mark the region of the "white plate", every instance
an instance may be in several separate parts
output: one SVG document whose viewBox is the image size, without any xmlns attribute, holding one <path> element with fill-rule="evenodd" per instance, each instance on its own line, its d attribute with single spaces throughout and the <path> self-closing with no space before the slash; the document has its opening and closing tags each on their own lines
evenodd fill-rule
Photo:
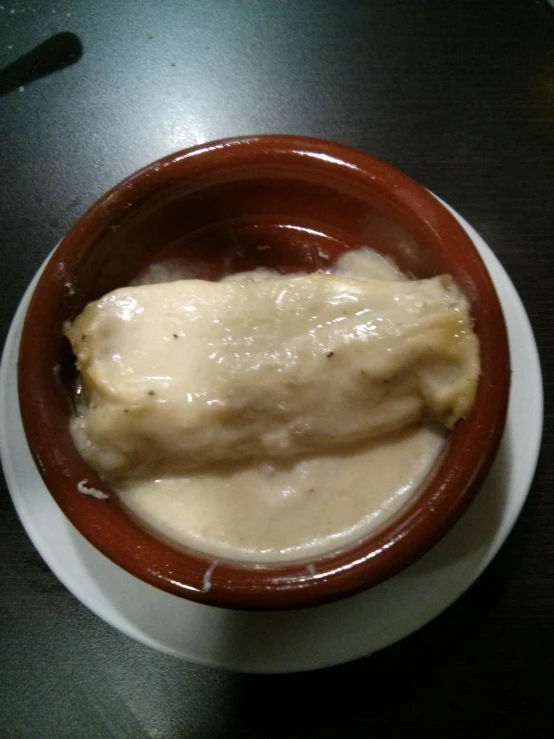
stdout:
<svg viewBox="0 0 554 739">
<path fill-rule="evenodd" d="M 23 433 L 17 397 L 16 361 L 24 315 L 37 278 L 30 285 L 15 316 L 7 341 L 0 371 L 0 449 L 5 475 L 16 510 L 31 540 L 54 573 L 76 597 L 102 619 L 129 636 L 153 648 L 190 661 L 239 671 L 276 673 L 308 670 L 338 664 L 372 653 L 394 643 L 426 624 L 450 605 L 476 580 L 504 542 L 524 503 L 535 469 L 542 432 L 542 381 L 536 346 L 526 313 L 509 278 L 487 245 L 461 217 L 454 213 L 478 247 L 493 278 L 505 312 L 509 334 L 513 375 L 508 420 L 502 444 L 492 471 L 474 503 L 450 533 L 417 563 L 380 586 L 340 602 L 299 611 L 259 613 L 223 610 L 186 601 L 148 585 L 125 572 L 94 549 L 67 520 L 46 489 L 34 465 Z"/>
</svg>

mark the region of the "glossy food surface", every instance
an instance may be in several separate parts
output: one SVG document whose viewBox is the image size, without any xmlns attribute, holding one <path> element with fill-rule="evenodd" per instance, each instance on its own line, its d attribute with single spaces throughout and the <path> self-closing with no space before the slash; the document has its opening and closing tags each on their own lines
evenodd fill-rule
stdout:
<svg viewBox="0 0 554 739">
<path fill-rule="evenodd" d="M 467 303 L 450 284 L 438 305 L 427 303 L 427 282 L 406 284 L 407 279 L 389 259 L 370 249 L 353 249 L 338 259 L 328 273 L 341 288 L 338 305 L 329 302 L 325 290 L 307 300 L 314 274 L 287 275 L 263 268 L 228 276 L 223 284 L 186 280 L 186 271 L 173 262 L 154 265 L 144 274 L 140 288 L 122 288 L 87 306 L 66 332 L 78 357 L 80 393 L 71 433 L 82 456 L 112 484 L 121 502 L 152 532 L 215 557 L 264 562 L 311 558 L 359 539 L 396 512 L 415 491 L 435 463 L 447 436 L 438 419 L 452 426 L 447 408 L 466 416 L 473 401 L 479 373 L 479 349 L 470 324 Z M 397 289 L 409 287 L 420 297 L 402 305 Z M 201 457 L 191 458 L 192 449 L 227 463 L 209 464 Z M 375 280 L 381 280 L 384 302 L 374 303 Z M 414 425 L 412 413 L 420 407 L 424 414 Z M 400 336 L 404 352 L 392 351 Z M 352 445 L 351 434 L 360 435 L 360 443 Z M 360 306 L 371 294 L 373 306 Z M 279 290 L 266 290 L 269 279 Z M 109 439 L 99 445 L 98 432 Z M 449 285 L 445 277 L 432 280 Z"/>
<path fill-rule="evenodd" d="M 187 280 L 115 290 L 87 307 L 67 330 L 80 372 L 81 399 L 71 428 L 80 451 L 91 465 L 110 479 L 151 478 L 182 474 L 214 464 L 244 463 L 254 460 L 280 461 L 363 442 L 426 420 L 450 428 L 471 412 L 480 374 L 479 347 L 471 325 L 468 302 L 448 276 L 416 281 L 350 280 L 322 273 L 289 277 L 219 282 Z"/>
</svg>

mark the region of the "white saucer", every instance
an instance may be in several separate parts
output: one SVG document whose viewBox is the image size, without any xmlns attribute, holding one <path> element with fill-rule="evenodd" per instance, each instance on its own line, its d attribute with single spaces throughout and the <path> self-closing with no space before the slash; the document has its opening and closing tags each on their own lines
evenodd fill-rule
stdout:
<svg viewBox="0 0 554 739">
<path fill-rule="evenodd" d="M 542 380 L 535 341 L 524 309 L 511 281 L 487 245 L 461 217 L 454 213 L 479 249 L 492 276 L 501 299 L 508 325 L 513 373 L 508 422 L 497 460 L 477 500 L 446 538 L 416 564 L 378 587 L 340 602 L 301 611 L 260 613 L 231 611 L 196 604 L 165 593 L 134 578 L 97 552 L 69 523 L 47 491 L 33 463 L 22 428 L 17 397 L 16 360 L 24 314 L 37 277 L 29 287 L 16 314 L 7 339 L 0 372 L 0 450 L 5 475 L 16 510 L 37 550 L 64 585 L 95 614 L 127 635 L 155 649 L 194 662 L 241 671 L 274 673 L 308 670 L 342 663 L 377 651 L 414 632 L 447 608 L 471 585 L 495 555 L 509 533 L 524 503 L 535 469 L 542 433 Z"/>
</svg>

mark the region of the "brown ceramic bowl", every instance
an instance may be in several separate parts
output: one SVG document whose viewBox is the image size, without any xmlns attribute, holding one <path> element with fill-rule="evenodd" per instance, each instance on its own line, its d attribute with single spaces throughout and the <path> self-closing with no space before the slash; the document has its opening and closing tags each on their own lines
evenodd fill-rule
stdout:
<svg viewBox="0 0 554 739">
<path fill-rule="evenodd" d="M 503 314 L 489 275 L 472 242 L 447 210 L 426 190 L 394 168 L 363 153 L 334 143 L 288 136 L 263 136 L 216 142 L 179 152 L 148 166 L 124 180 L 92 206 L 60 243 L 40 278 L 27 313 L 19 356 L 19 396 L 23 421 L 31 452 L 50 492 L 70 521 L 95 547 L 122 568 L 156 587 L 202 603 L 238 608 L 273 609 L 310 606 L 346 596 L 382 582 L 421 556 L 447 532 L 473 499 L 493 461 L 505 421 L 509 384 L 509 356 Z M 211 574 L 211 588 L 204 589 L 204 576 L 213 561 L 204 554 L 172 548 L 140 528 L 125 512 L 115 496 L 100 501 L 77 492 L 77 484 L 86 478 L 89 486 L 106 487 L 77 453 L 69 433 L 70 400 L 75 373 L 72 355 L 62 333 L 63 322 L 73 319 L 87 303 L 128 282 L 147 265 L 169 257 L 185 260 L 197 276 L 212 279 L 261 264 L 288 270 L 312 270 L 332 262 L 343 250 L 367 245 L 393 257 L 401 268 L 421 278 L 450 272 L 471 300 L 476 331 L 480 339 L 482 372 L 476 403 L 469 417 L 454 428 L 442 458 L 419 492 L 377 532 L 343 549 L 311 561 L 259 566 L 220 561 Z"/>
</svg>

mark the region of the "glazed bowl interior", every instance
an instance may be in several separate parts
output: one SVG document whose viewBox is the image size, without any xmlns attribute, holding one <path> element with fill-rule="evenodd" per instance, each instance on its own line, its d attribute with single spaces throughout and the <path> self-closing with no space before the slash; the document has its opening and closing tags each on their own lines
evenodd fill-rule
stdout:
<svg viewBox="0 0 554 739">
<path fill-rule="evenodd" d="M 19 391 L 22 417 L 31 452 L 51 494 L 78 530 L 106 556 L 138 577 L 169 592 L 209 604 L 239 608 L 286 608 L 313 605 L 349 595 L 386 579 L 428 550 L 450 528 L 472 500 L 494 459 L 505 419 L 509 382 L 508 346 L 501 308 L 489 276 L 473 244 L 446 209 L 426 190 L 387 164 L 339 144 L 286 136 L 268 136 L 218 142 L 178 153 L 150 165 L 118 185 L 88 211 L 61 242 L 43 272 L 28 310 L 20 348 Z M 451 273 L 471 301 L 475 328 L 480 340 L 482 375 L 473 412 L 451 432 L 444 453 L 421 489 L 393 518 L 359 542 L 311 561 L 263 565 L 214 561 L 204 554 L 170 546 L 135 523 L 114 497 L 99 501 L 76 492 L 80 481 L 105 490 L 106 485 L 77 453 L 68 430 L 75 376 L 74 359 L 63 333 L 64 322 L 74 319 L 88 302 L 129 283 L 156 264 L 178 265 L 191 276 L 213 280 L 230 273 L 265 265 L 283 272 L 324 270 L 347 249 L 369 247 L 393 258 L 403 271 L 419 278 Z"/>
</svg>

